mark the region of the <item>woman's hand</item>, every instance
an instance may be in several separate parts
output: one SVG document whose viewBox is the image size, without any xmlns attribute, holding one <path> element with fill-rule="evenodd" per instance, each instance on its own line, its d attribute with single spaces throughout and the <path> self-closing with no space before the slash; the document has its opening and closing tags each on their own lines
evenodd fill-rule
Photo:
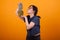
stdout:
<svg viewBox="0 0 60 40">
<path fill-rule="evenodd" d="M 25 18 L 26 20 L 27 17 L 23 15 L 21 15 L 20 18 Z"/>
<path fill-rule="evenodd" d="M 27 18 L 26 16 L 22 15 L 20 16 L 19 17 L 19 18 L 25 21 Z"/>
</svg>

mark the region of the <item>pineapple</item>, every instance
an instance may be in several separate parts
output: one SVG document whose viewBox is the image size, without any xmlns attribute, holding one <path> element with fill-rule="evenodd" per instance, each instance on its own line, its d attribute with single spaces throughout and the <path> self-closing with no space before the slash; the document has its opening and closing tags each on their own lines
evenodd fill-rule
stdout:
<svg viewBox="0 0 60 40">
<path fill-rule="evenodd" d="M 17 10 L 18 16 L 24 15 L 23 14 L 23 9 L 22 11 L 23 7 L 22 9 L 22 3 L 19 3 L 18 8 L 18 12 Z"/>
</svg>

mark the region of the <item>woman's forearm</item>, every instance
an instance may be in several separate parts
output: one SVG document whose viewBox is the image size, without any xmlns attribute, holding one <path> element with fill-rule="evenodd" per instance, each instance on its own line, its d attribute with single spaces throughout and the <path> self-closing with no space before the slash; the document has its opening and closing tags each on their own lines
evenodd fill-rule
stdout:
<svg viewBox="0 0 60 40">
<path fill-rule="evenodd" d="M 25 21 L 27 28 L 29 24 L 28 21 L 27 17 L 25 17 Z"/>
<path fill-rule="evenodd" d="M 28 24 L 28 20 L 25 16 L 25 21 L 27 28 L 27 30 L 31 29 L 31 27 L 29 23 Z"/>
<path fill-rule="evenodd" d="M 27 17 L 25 17 L 25 21 L 27 28 L 27 30 L 32 29 L 30 28 L 34 27 L 35 23 L 33 22 L 28 23 L 28 21 Z"/>
</svg>

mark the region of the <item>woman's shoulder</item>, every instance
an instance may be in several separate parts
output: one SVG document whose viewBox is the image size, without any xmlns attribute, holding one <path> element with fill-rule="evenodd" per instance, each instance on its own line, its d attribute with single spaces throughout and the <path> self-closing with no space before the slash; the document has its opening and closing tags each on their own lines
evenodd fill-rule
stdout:
<svg viewBox="0 0 60 40">
<path fill-rule="evenodd" d="M 42 17 L 38 16 L 35 16 L 32 18 L 36 19 L 40 19 Z M 25 17 L 30 18 L 30 16 L 28 15 Z"/>
<path fill-rule="evenodd" d="M 40 17 L 41 16 L 36 16 L 34 17 L 39 19 Z"/>
<path fill-rule="evenodd" d="M 30 18 L 30 16 L 28 15 L 25 17 Z"/>
</svg>

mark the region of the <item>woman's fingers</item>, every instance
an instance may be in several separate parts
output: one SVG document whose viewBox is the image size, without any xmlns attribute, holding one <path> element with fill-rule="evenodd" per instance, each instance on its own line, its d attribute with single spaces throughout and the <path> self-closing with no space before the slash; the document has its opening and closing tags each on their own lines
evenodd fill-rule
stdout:
<svg viewBox="0 0 60 40">
<path fill-rule="evenodd" d="M 18 9 L 17 7 L 16 13 L 18 16 Z"/>
<path fill-rule="evenodd" d="M 26 17 L 22 15 L 19 17 L 22 18 L 22 19 Z"/>
</svg>

